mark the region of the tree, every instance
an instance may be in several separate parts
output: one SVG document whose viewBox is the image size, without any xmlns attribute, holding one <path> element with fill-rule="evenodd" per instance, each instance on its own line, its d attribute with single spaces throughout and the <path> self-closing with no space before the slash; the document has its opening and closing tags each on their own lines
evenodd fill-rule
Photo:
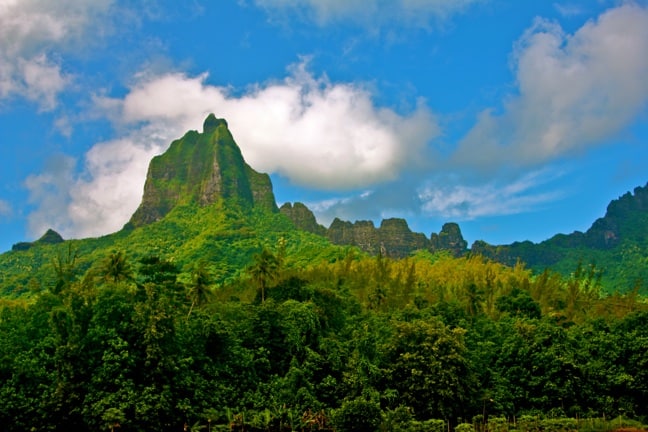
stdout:
<svg viewBox="0 0 648 432">
<path fill-rule="evenodd" d="M 541 316 L 541 312 L 540 305 L 535 301 L 533 299 L 528 292 L 515 288 L 514 288 L 509 295 L 498 297 L 495 303 L 496 309 L 500 312 L 508 313 L 512 316 L 525 317 L 533 319 L 539 319 Z"/>
<path fill-rule="evenodd" d="M 248 271 L 251 276 L 258 284 L 261 295 L 261 301 L 265 303 L 265 292 L 269 285 L 274 281 L 279 265 L 279 261 L 275 255 L 270 251 L 268 249 L 264 248 L 261 253 L 255 255 L 253 264 Z"/>
<path fill-rule="evenodd" d="M 98 328 L 93 330 L 98 361 L 87 384 L 88 392 L 83 404 L 84 417 L 89 426 L 113 431 L 115 427 L 121 427 L 129 423 L 126 414 L 134 412 L 137 392 L 133 378 L 136 373 L 136 357 L 130 344 L 118 335 L 114 328 Z"/>
<path fill-rule="evenodd" d="M 105 428 L 109 428 L 111 432 L 114 432 L 115 427 L 121 427 L 121 423 L 125 421 L 125 416 L 123 412 L 119 409 L 115 408 L 109 408 L 101 415 L 102 419 L 105 423 Z"/>
<path fill-rule="evenodd" d="M 100 274 L 105 281 L 110 281 L 115 283 L 121 281 L 134 279 L 132 269 L 123 251 L 113 251 L 103 262 L 99 270 Z"/>
<path fill-rule="evenodd" d="M 550 410 L 561 410 L 567 413 L 573 407 L 581 406 L 581 391 L 585 388 L 582 370 L 582 363 L 579 359 L 577 342 L 567 330 L 549 319 L 532 320 L 518 319 L 511 322 L 513 332 L 503 339 L 498 358 L 495 365 L 496 372 L 509 388 L 508 395 L 511 401 L 511 406 L 518 412 L 528 410 L 538 410 L 546 412 Z M 506 414 L 515 415 L 515 411 Z"/>
<path fill-rule="evenodd" d="M 75 279 L 77 267 L 78 251 L 72 248 L 72 243 L 68 243 L 67 253 L 64 254 L 59 251 L 56 257 L 52 260 L 52 265 L 54 269 L 56 280 L 52 293 L 56 294 L 60 293 L 63 289 L 68 288 Z"/>
<path fill-rule="evenodd" d="M 466 307 L 467 313 L 472 317 L 477 316 L 482 310 L 481 304 L 483 300 L 484 291 L 478 288 L 474 282 L 470 282 L 465 288 L 464 297 L 465 297 Z"/>
<path fill-rule="evenodd" d="M 353 400 L 343 402 L 340 408 L 334 413 L 334 421 L 335 425 L 340 432 L 373 432 L 377 430 L 382 420 L 382 413 L 379 404 L 375 402 L 365 400 L 364 398 L 358 398 Z"/>
<path fill-rule="evenodd" d="M 387 348 L 388 388 L 396 390 L 402 403 L 413 408 L 417 418 L 421 419 L 438 418 L 453 419 L 463 414 L 475 391 L 476 379 L 470 367 L 463 339 L 464 330 L 460 328 L 451 329 L 438 320 L 421 320 L 409 322 L 400 322 L 395 325 L 395 335 Z"/>
<path fill-rule="evenodd" d="M 207 303 L 212 294 L 210 287 L 212 283 L 211 276 L 208 271 L 204 262 L 202 262 L 192 271 L 192 280 L 189 292 L 189 296 L 191 300 L 191 305 L 187 316 L 187 320 L 192 312 L 195 306 L 201 306 L 206 303 Z"/>
</svg>

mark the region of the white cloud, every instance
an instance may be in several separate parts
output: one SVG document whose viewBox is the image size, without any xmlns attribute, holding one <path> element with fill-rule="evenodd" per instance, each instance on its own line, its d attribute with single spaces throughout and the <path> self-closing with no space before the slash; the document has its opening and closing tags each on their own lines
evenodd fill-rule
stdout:
<svg viewBox="0 0 648 432">
<path fill-rule="evenodd" d="M 571 3 L 554 3 L 553 5 L 555 10 L 563 17 L 568 17 L 577 16 L 586 12 L 583 7 L 579 5 Z"/>
<path fill-rule="evenodd" d="M 560 196 L 558 192 L 538 192 L 539 187 L 555 179 L 558 174 L 542 170 L 526 174 L 509 182 L 495 180 L 477 185 L 469 185 L 446 179 L 442 181 L 431 182 L 420 188 L 418 193 L 422 211 L 425 214 L 457 220 L 468 220 L 480 217 L 522 213 L 535 209 L 540 205 L 554 200 Z"/>
<path fill-rule="evenodd" d="M 9 202 L 0 199 L 0 217 L 6 217 L 10 216 L 13 212 L 12 206 Z"/>
<path fill-rule="evenodd" d="M 69 78 L 63 75 L 59 65 L 54 64 L 45 57 L 44 53 L 34 58 L 28 60 L 22 59 L 18 59 L 18 71 L 22 79 L 19 85 L 20 90 L 27 99 L 39 103 L 42 110 L 53 110 L 56 106 L 56 97 L 66 86 L 69 82 Z"/>
<path fill-rule="evenodd" d="M 29 176 L 25 181 L 25 185 L 29 191 L 29 198 L 30 202 L 37 205 L 37 209 L 28 216 L 28 229 L 33 236 L 38 236 L 42 234 L 49 228 L 53 228 L 62 233 L 67 233 L 71 225 L 68 215 L 69 192 L 74 184 L 74 168 L 76 163 L 75 159 L 64 155 L 56 155 L 49 160 L 41 174 Z"/>
<path fill-rule="evenodd" d="M 141 200 L 148 164 L 152 157 L 160 153 L 163 148 L 162 143 L 156 143 L 154 137 L 148 137 L 143 130 L 127 137 L 95 145 L 86 155 L 85 165 L 87 177 L 76 180 L 70 191 L 70 200 L 65 212 L 70 220 L 70 236 L 79 237 L 94 236 L 116 231 L 127 222 Z"/>
<path fill-rule="evenodd" d="M 101 235 L 116 231 L 127 222 L 141 200 L 147 167 L 152 157 L 162 152 L 169 143 L 167 136 L 169 132 L 149 125 L 133 131 L 124 137 L 96 144 L 85 155 L 83 173 L 80 177 L 75 171 L 76 161 L 68 156 L 56 156 L 49 161 L 42 174 L 28 177 L 25 183 L 30 193 L 30 201 L 37 205 L 37 209 L 29 215 L 29 231 L 32 236 L 38 236 L 48 228 L 53 227 L 66 238 L 81 238 Z"/>
<path fill-rule="evenodd" d="M 387 108 L 375 106 L 368 90 L 359 85 L 347 83 L 332 83 L 325 77 L 316 78 L 307 71 L 303 63 L 292 68 L 289 76 L 283 80 L 255 86 L 242 95 L 233 95 L 229 89 L 206 84 L 207 75 L 192 77 L 176 73 L 144 78 L 133 86 L 123 99 L 96 97 L 96 108 L 115 121 L 124 133 L 121 137 L 95 145 L 85 156 L 83 176 L 64 186 L 70 186 L 65 208 L 46 200 L 34 217 L 38 221 L 45 219 L 42 215 L 58 212 L 62 233 L 68 237 L 93 236 L 118 230 L 129 218 L 141 200 L 147 165 L 153 156 L 165 150 L 169 143 L 191 129 L 199 129 L 206 115 L 211 112 L 226 120 L 248 163 L 258 171 L 280 173 L 296 184 L 325 189 L 362 187 L 395 179 L 405 167 L 423 163 L 425 146 L 438 132 L 436 120 L 422 102 L 415 111 L 404 115 Z M 49 178 L 34 177 L 29 183 L 34 199 L 46 199 L 37 192 L 54 181 Z"/>
<path fill-rule="evenodd" d="M 218 116 L 226 118 L 237 142 L 249 164 L 258 170 L 282 174 L 297 184 L 323 189 L 360 187 L 393 179 L 410 162 L 420 160 L 425 146 L 438 132 L 437 121 L 421 101 L 416 110 L 406 115 L 401 115 L 390 109 L 375 106 L 368 91 L 360 85 L 344 83 L 331 83 L 326 77 L 316 78 L 307 72 L 303 63 L 291 69 L 291 75 L 283 80 L 253 87 L 244 95 L 234 96 L 225 88 L 205 85 L 206 74 L 193 78 L 180 74 L 170 74 L 148 80 L 133 88 L 120 104 L 124 122 L 147 122 L 174 127 L 177 135 L 200 124 L 208 112 L 213 112 Z"/>
<path fill-rule="evenodd" d="M 648 27 L 648 10 L 635 4 L 626 4 L 601 14 L 597 20 L 588 22 L 573 34 L 565 34 L 558 24 L 539 19 L 518 42 L 513 57 L 518 93 L 509 97 L 501 114 L 488 110 L 481 113 L 477 123 L 460 144 L 454 159 L 456 164 L 483 167 L 495 167 L 505 165 L 525 165 L 542 163 L 599 143 L 633 121 L 646 106 L 648 99 Z"/>
<path fill-rule="evenodd" d="M 93 31 L 100 25 L 95 20 L 109 9 L 113 0 L 100 0 L 89 2 L 85 0 L 4 0 L 0 5 L 0 100 L 15 96 L 24 97 L 37 103 L 41 110 L 50 110 L 56 107 L 56 98 L 71 80 L 63 71 L 60 64 L 52 54 L 53 50 L 72 40 L 78 40 L 93 22 Z"/>
<path fill-rule="evenodd" d="M 471 220 L 481 217 L 498 216 L 524 213 L 536 210 L 564 196 L 565 191 L 556 189 L 556 182 L 564 173 L 561 169 L 554 167 L 517 175 L 513 174 L 484 181 L 478 178 L 471 178 L 446 172 L 438 172 L 426 180 L 414 179 L 410 181 L 403 179 L 373 188 L 360 194 L 354 194 L 305 203 L 314 213 L 319 223 L 328 226 L 335 217 L 348 221 L 365 220 L 369 219 L 377 223 L 382 219 L 396 217 L 408 219 L 416 218 L 429 220 L 431 218 L 459 221 Z"/>
<path fill-rule="evenodd" d="M 442 21 L 476 3 L 482 2 L 487 0 L 255 0 L 256 4 L 272 13 L 294 12 L 314 21 L 320 25 L 341 21 L 350 21 L 372 26 L 398 23 L 423 27 L 427 27 L 431 21 Z"/>
</svg>

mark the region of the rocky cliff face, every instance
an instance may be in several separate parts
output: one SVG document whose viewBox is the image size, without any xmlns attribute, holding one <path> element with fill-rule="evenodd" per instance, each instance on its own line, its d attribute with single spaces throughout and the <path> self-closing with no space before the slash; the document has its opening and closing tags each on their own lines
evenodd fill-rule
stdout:
<svg viewBox="0 0 648 432">
<path fill-rule="evenodd" d="M 444 224 L 440 233 L 438 234 L 432 233 L 430 240 L 431 245 L 430 249 L 434 251 L 446 250 L 451 252 L 456 257 L 460 256 L 467 252 L 467 242 L 463 237 L 458 224 L 454 223 L 447 223 Z"/>
<path fill-rule="evenodd" d="M 404 219 L 396 218 L 382 220 L 380 227 L 376 228 L 372 221 L 357 221 L 353 223 L 342 221 L 336 218 L 332 223 L 327 231 L 327 237 L 333 244 L 348 245 L 354 245 L 367 252 L 373 254 L 381 253 L 386 256 L 397 258 L 405 257 L 417 250 L 428 250 L 432 252 L 437 252 L 443 250 L 449 250 L 454 256 L 460 256 L 467 252 L 467 243 L 462 236 L 457 224 L 445 224 L 440 234 L 432 234 L 431 239 L 426 238 L 424 234 L 412 232 Z"/>
<path fill-rule="evenodd" d="M 218 119 L 211 113 L 204 122 L 202 133 L 191 131 L 180 139 L 173 142 L 166 152 L 152 159 L 145 184 L 142 202 L 131 218 L 130 224 L 135 227 L 145 225 L 159 220 L 177 205 L 195 203 L 205 206 L 222 199 L 233 201 L 245 207 L 260 206 L 271 211 L 278 211 L 276 205 L 269 176 L 255 171 L 246 164 L 238 146 L 235 142 L 224 119 Z"/>
<path fill-rule="evenodd" d="M 392 218 L 383 220 L 378 228 L 372 221 L 357 221 L 353 223 L 335 218 L 328 229 L 318 224 L 311 210 L 301 203 L 287 203 L 281 206 L 280 212 L 292 220 L 296 228 L 327 237 L 331 243 L 341 245 L 353 245 L 370 254 L 381 254 L 394 258 L 403 258 L 418 250 L 428 250 L 434 253 L 439 251 L 446 250 L 456 257 L 462 256 L 468 251 L 466 242 L 462 236 L 459 226 L 454 223 L 446 223 L 439 234 L 432 233 L 430 240 L 422 233 L 412 232 L 405 220 L 400 218 Z"/>
<path fill-rule="evenodd" d="M 332 243 L 342 245 L 352 245 L 357 246 L 361 249 L 372 254 L 376 254 L 381 252 L 381 243 L 379 234 L 372 221 L 357 221 L 353 223 L 335 218 L 331 224 L 327 232 L 327 237 Z"/>
<path fill-rule="evenodd" d="M 623 237 L 636 237 L 636 234 L 640 234 L 639 237 L 646 237 L 641 235 L 643 230 L 637 227 L 645 226 L 645 215 L 648 211 L 648 184 L 643 187 L 637 187 L 633 190 L 634 194 L 629 192 L 615 200 L 611 201 L 606 210 L 605 216 L 596 220 L 588 230 L 583 234 L 583 243 L 589 247 L 597 249 L 607 249 L 615 247 L 619 244 Z"/>
<path fill-rule="evenodd" d="M 311 210 L 307 208 L 304 204 L 298 202 L 294 203 L 286 203 L 281 206 L 279 210 L 293 222 L 296 228 L 305 231 L 324 236 L 326 236 L 327 230 L 324 226 L 318 224 L 314 215 Z"/>
</svg>

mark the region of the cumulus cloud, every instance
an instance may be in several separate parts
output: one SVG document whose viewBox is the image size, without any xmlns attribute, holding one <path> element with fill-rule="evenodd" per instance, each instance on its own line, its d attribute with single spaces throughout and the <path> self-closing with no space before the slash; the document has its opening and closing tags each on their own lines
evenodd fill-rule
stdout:
<svg viewBox="0 0 648 432">
<path fill-rule="evenodd" d="M 125 137 L 95 144 L 86 154 L 83 162 L 82 175 L 78 174 L 76 169 L 77 161 L 69 156 L 59 155 L 49 160 L 42 174 L 29 176 L 25 183 L 30 195 L 30 201 L 38 207 L 28 217 L 29 231 L 32 236 L 38 236 L 48 228 L 53 227 L 66 238 L 78 238 L 96 236 L 116 231 L 126 223 L 141 200 L 148 163 L 153 156 L 162 152 L 169 143 L 167 139 L 168 132 L 148 126 L 132 131 Z"/>
<path fill-rule="evenodd" d="M 357 22 L 363 25 L 379 25 L 399 23 L 424 27 L 428 26 L 431 21 L 442 21 L 474 4 L 486 0 L 255 0 L 256 4 L 272 13 L 295 13 L 321 25 L 326 25 L 334 22 L 345 21 Z"/>
<path fill-rule="evenodd" d="M 583 150 L 609 137 L 631 122 L 645 109 L 648 98 L 648 34 L 648 9 L 634 4 L 626 4 L 603 13 L 595 20 L 588 22 L 573 34 L 566 34 L 558 24 L 540 19 L 518 41 L 512 59 L 516 76 L 517 94 L 509 96 L 501 114 L 490 109 L 482 112 L 475 126 L 460 143 L 453 160 L 456 164 L 489 168 L 505 165 L 528 166 L 553 160 L 561 156 Z"/>
<path fill-rule="evenodd" d="M 70 81 L 70 77 L 64 72 L 59 60 L 52 54 L 53 50 L 69 41 L 78 39 L 95 19 L 107 11 L 113 0 L 100 0 L 89 2 L 85 0 L 62 0 L 58 1 L 40 0 L 5 0 L 0 5 L 0 100 L 15 96 L 24 97 L 37 103 L 41 110 L 52 110 L 55 106 L 57 97 Z"/>
<path fill-rule="evenodd" d="M 181 137 L 187 130 L 200 128 L 205 117 L 210 112 L 227 119 L 229 126 L 248 163 L 258 171 L 279 173 L 295 184 L 322 189 L 349 189 L 363 187 L 395 179 L 405 168 L 423 164 L 426 144 L 439 133 L 435 118 L 422 101 L 412 113 L 400 114 L 388 108 L 375 106 L 369 91 L 361 85 L 349 83 L 332 83 L 325 77 L 314 77 L 302 63 L 293 67 L 285 79 L 252 86 L 245 93 L 236 95 L 230 89 L 207 84 L 207 74 L 193 77 L 178 73 L 149 77 L 141 77 L 124 98 L 95 97 L 96 109 L 113 120 L 124 133 L 121 137 L 95 145 L 85 156 L 83 176 L 64 186 L 70 186 L 64 209 L 46 200 L 34 216 L 34 220 L 43 220 L 42 215 L 56 211 L 68 223 L 65 232 L 69 237 L 98 235 L 117 230 L 126 222 L 141 200 L 147 165 L 153 156 L 164 151 L 172 140 Z M 35 200 L 44 197 L 39 191 L 56 183 L 50 175 L 33 177 L 28 183 Z"/>
<path fill-rule="evenodd" d="M 480 217 L 523 213 L 532 211 L 562 197 L 564 192 L 551 183 L 562 174 L 554 171 L 556 162 L 562 157 L 585 151 L 591 146 L 597 145 L 635 120 L 645 108 L 648 100 L 648 58 L 648 11 L 632 2 L 602 13 L 597 19 L 588 22 L 572 34 L 568 34 L 556 23 L 538 19 L 516 44 L 511 59 L 516 78 L 516 91 L 507 97 L 501 110 L 487 109 L 480 114 L 475 125 L 459 143 L 455 152 L 450 154 L 446 163 L 439 159 L 432 174 L 421 184 L 406 183 L 402 180 L 372 189 L 370 194 L 346 196 L 311 204 L 319 220 L 328 223 L 335 216 L 376 220 L 385 217 L 419 215 L 457 220 L 470 220 Z"/>
<path fill-rule="evenodd" d="M 241 96 L 232 95 L 228 88 L 206 85 L 206 75 L 191 78 L 181 74 L 169 74 L 148 80 L 138 85 L 118 104 L 125 122 L 174 125 L 178 132 L 200 125 L 206 114 L 212 112 L 226 119 L 248 163 L 259 170 L 283 175 L 296 184 L 322 189 L 363 187 L 375 183 L 394 179 L 402 169 L 413 161 L 420 161 L 426 145 L 439 131 L 435 118 L 422 101 L 413 112 L 402 115 L 388 108 L 376 107 L 368 90 L 359 85 L 347 83 L 332 83 L 325 77 L 316 78 L 305 69 L 305 63 L 291 67 L 291 74 L 283 80 L 254 86 Z"/>
</svg>

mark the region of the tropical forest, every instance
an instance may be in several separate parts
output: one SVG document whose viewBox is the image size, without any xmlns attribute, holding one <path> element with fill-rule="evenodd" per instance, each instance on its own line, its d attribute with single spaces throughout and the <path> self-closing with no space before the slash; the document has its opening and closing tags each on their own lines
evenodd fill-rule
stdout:
<svg viewBox="0 0 648 432">
<path fill-rule="evenodd" d="M 277 206 L 269 177 L 246 164 L 225 120 L 209 115 L 201 132 L 191 130 L 151 161 L 140 207 L 120 231 L 103 237 L 67 240 L 51 229 L 36 241 L 19 243 L 0 256 L 0 431 L 278 431 L 400 432 L 573 431 L 639 431 L 648 429 L 648 187 L 639 187 L 609 204 L 608 212 L 585 233 L 562 234 L 537 244 L 490 245 L 480 241 L 468 247 L 457 224 L 450 222 L 431 236 L 411 232 L 403 219 L 384 220 L 378 228 L 370 221 L 334 221 L 328 229 L 318 224 L 309 208 L 297 202 Z"/>
</svg>

